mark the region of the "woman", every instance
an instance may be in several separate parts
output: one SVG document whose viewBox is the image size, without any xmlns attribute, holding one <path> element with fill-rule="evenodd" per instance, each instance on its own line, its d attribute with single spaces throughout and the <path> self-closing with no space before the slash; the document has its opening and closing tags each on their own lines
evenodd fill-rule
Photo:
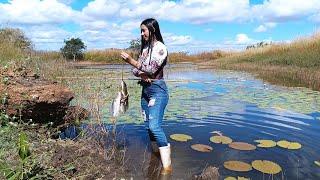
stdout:
<svg viewBox="0 0 320 180">
<path fill-rule="evenodd" d="M 163 167 L 161 171 L 163 175 L 172 173 L 171 158 L 171 149 L 161 125 L 163 119 L 164 111 L 169 99 L 168 92 L 163 76 L 163 70 L 165 65 L 166 65 L 168 53 L 161 34 L 158 22 L 152 18 L 143 20 L 140 26 L 141 30 L 141 48 L 139 57 L 137 61 L 133 59 L 130 55 L 125 52 L 121 52 L 121 57 L 128 63 L 134 67 L 133 72 L 134 76 L 141 77 L 142 92 L 141 101 L 142 112 L 144 116 L 147 130 L 151 141 L 152 148 L 154 152 L 160 152 L 161 160 Z M 160 148 L 155 147 L 156 145 Z"/>
</svg>

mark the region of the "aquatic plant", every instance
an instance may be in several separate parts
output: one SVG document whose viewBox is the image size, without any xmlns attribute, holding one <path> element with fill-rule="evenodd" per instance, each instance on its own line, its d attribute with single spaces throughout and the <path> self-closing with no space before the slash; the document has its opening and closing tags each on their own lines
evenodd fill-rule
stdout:
<svg viewBox="0 0 320 180">
<path fill-rule="evenodd" d="M 172 134 L 171 133 L 170 138 L 176 141 L 185 142 L 189 140 L 194 139 L 190 136 L 185 134 Z"/>
<path fill-rule="evenodd" d="M 270 174 L 276 174 L 282 171 L 282 169 L 278 164 L 271 161 L 265 160 L 256 160 L 251 163 L 253 168 L 263 173 Z"/>
<path fill-rule="evenodd" d="M 286 140 L 281 140 L 277 142 L 277 144 L 278 146 L 286 149 L 295 150 L 299 149 L 303 146 L 299 143 L 297 142 L 290 142 Z"/>
<path fill-rule="evenodd" d="M 191 148 L 197 151 L 202 152 L 210 152 L 214 149 L 212 147 L 207 145 L 201 144 L 194 144 L 190 146 L 192 147 Z"/>
<path fill-rule="evenodd" d="M 272 140 L 256 140 L 254 141 L 260 144 L 256 145 L 259 147 L 266 148 L 274 147 L 278 144 L 274 141 Z"/>
<path fill-rule="evenodd" d="M 247 172 L 252 170 L 252 166 L 249 164 L 241 161 L 237 161 L 231 160 L 233 161 L 227 161 L 223 163 L 225 164 L 223 164 L 225 168 L 233 171 L 243 172 Z"/>
</svg>

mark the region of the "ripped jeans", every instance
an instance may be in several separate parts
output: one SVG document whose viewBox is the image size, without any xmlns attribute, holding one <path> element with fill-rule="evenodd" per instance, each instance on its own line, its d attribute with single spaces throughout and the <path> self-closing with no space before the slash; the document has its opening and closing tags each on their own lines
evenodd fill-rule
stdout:
<svg viewBox="0 0 320 180">
<path fill-rule="evenodd" d="M 167 146 L 168 142 L 165 134 L 161 126 L 164 114 L 164 111 L 168 102 L 169 97 L 168 92 L 168 90 L 166 84 L 164 80 L 156 80 L 151 83 L 141 83 L 142 87 L 141 103 L 142 111 L 143 117 L 144 115 L 145 125 L 147 130 L 151 141 L 156 141 L 159 147 Z"/>
</svg>

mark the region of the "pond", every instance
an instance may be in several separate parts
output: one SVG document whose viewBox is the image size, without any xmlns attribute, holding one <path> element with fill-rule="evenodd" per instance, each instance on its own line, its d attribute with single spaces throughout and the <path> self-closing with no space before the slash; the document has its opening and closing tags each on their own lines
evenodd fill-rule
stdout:
<svg viewBox="0 0 320 180">
<path fill-rule="evenodd" d="M 228 176 L 239 176 L 254 179 L 320 179 L 320 167 L 313 162 L 320 160 L 320 93 L 306 88 L 290 88 L 272 85 L 256 78 L 248 73 L 229 71 L 198 69 L 196 65 L 186 64 L 182 65 L 170 65 L 165 75 L 170 93 L 170 99 L 165 114 L 163 125 L 164 130 L 172 147 L 172 154 L 173 170 L 172 179 L 190 179 L 194 174 L 198 174 L 208 166 L 218 167 L 222 179 Z M 120 82 L 117 78 L 121 76 L 123 70 L 126 81 L 130 95 L 128 112 L 117 119 L 117 130 L 119 138 L 123 141 L 126 148 L 127 163 L 131 170 L 129 173 L 136 179 L 157 179 L 153 169 L 161 168 L 158 160 L 151 155 L 151 150 L 140 112 L 140 94 L 141 88 L 131 74 L 129 66 L 116 66 L 83 67 L 77 70 L 77 78 L 69 81 L 69 86 L 76 92 L 76 99 L 72 102 L 97 112 L 95 118 L 106 124 L 110 123 L 110 107 L 112 100 L 115 96 Z M 242 151 L 234 149 L 224 144 L 215 144 L 209 140 L 213 131 L 219 131 L 224 135 L 230 137 L 233 141 L 249 143 L 255 145 L 259 144 L 255 140 L 263 139 L 277 141 L 284 140 L 301 143 L 302 147 L 296 150 L 285 149 L 278 146 L 267 148 L 258 147 L 252 151 Z M 255 160 L 268 160 L 279 164 L 283 170 L 279 173 L 274 175 L 264 174 L 254 169 L 248 172 L 237 172 L 226 169 L 222 164 L 231 160 L 243 161 L 250 164 Z M 170 134 L 189 134 L 193 139 L 186 142 L 178 142 L 170 138 Z M 194 144 L 203 144 L 211 146 L 213 150 L 207 153 L 195 151 L 190 146 Z M 95 77 L 90 79 L 80 77 Z M 99 100 L 95 100 L 96 95 Z"/>
</svg>

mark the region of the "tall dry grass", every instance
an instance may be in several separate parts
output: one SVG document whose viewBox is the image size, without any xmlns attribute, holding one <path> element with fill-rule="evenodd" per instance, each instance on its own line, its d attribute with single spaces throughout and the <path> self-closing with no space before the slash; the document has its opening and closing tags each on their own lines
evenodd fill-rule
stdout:
<svg viewBox="0 0 320 180">
<path fill-rule="evenodd" d="M 320 90 L 320 33 L 316 33 L 312 36 L 298 39 L 288 44 L 285 43 L 275 44 L 259 48 L 255 48 L 231 54 L 223 58 L 221 58 L 204 63 L 201 65 L 211 66 L 215 68 L 229 69 L 247 71 L 255 73 L 260 77 L 267 80 L 272 83 L 281 84 L 289 86 L 303 86 L 311 88 L 315 90 Z"/>
<path fill-rule="evenodd" d="M 217 59 L 223 57 L 224 57 L 230 53 L 222 52 L 224 51 L 214 50 L 216 51 L 208 52 L 204 52 L 197 54 L 190 55 L 186 53 L 182 52 L 169 52 L 169 59 L 170 63 L 192 62 L 200 62 L 200 61 Z M 123 61 L 120 56 L 121 51 L 124 51 L 120 49 L 107 49 L 105 50 L 92 50 L 85 52 L 84 60 L 87 61 L 95 62 L 100 63 L 122 63 Z M 123 50 L 127 52 L 136 59 L 137 59 L 139 52 L 131 50 Z"/>
<path fill-rule="evenodd" d="M 0 64 L 3 65 L 9 61 L 23 58 L 27 56 L 30 49 L 26 48 L 27 46 L 32 44 L 23 44 L 23 40 L 27 43 L 30 41 L 26 38 L 24 38 L 24 34 L 21 30 L 17 29 L 9 28 L 2 28 L 4 29 L 0 29 Z"/>
<path fill-rule="evenodd" d="M 123 61 L 121 58 L 120 54 L 122 50 L 120 49 L 108 49 L 104 50 L 92 50 L 85 52 L 84 56 L 84 60 L 98 63 L 122 63 Z M 132 56 L 132 57 L 137 58 L 138 54 L 137 52 L 130 50 L 124 50 L 128 53 Z"/>
</svg>

